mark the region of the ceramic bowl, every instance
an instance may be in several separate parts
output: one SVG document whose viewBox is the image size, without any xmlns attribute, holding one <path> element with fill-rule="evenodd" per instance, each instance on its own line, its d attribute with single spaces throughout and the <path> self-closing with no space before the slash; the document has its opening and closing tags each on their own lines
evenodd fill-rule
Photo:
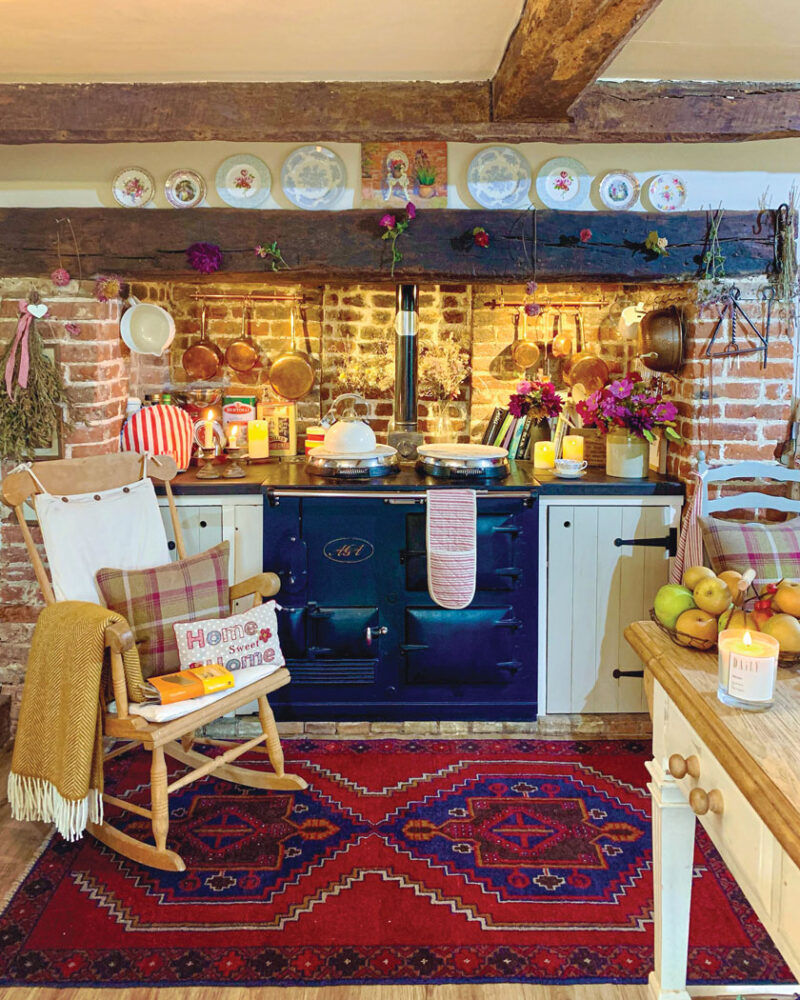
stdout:
<svg viewBox="0 0 800 1000">
<path fill-rule="evenodd" d="M 131 296 L 130 306 L 124 313 L 120 322 L 120 331 L 122 339 L 132 352 L 157 356 L 161 356 L 171 344 L 175 336 L 175 324 L 171 315 L 162 307 L 151 303 L 141 302 Z"/>
</svg>

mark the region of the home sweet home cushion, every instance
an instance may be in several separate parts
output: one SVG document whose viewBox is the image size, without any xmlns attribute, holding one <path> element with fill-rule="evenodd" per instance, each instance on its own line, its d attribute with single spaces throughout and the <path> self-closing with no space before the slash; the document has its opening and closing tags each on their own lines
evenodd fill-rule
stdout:
<svg viewBox="0 0 800 1000">
<path fill-rule="evenodd" d="M 727 570 L 735 570 L 741 573 L 752 567 L 756 573 L 754 584 L 759 592 L 766 584 L 777 582 L 782 579 L 800 579 L 800 517 L 777 523 L 750 522 L 746 523 L 725 520 L 713 517 L 700 518 L 705 550 L 712 569 L 717 573 Z"/>
<path fill-rule="evenodd" d="M 195 665 L 214 663 L 219 663 L 232 672 L 254 667 L 267 666 L 275 670 L 283 666 L 285 662 L 279 643 L 275 601 L 269 601 L 239 614 L 223 618 L 175 624 L 174 631 L 180 658 L 180 669 L 187 669 Z"/>
<path fill-rule="evenodd" d="M 229 610 L 229 583 L 228 578 L 229 542 L 225 541 L 198 555 L 150 569 L 130 571 L 107 568 L 100 569 L 96 576 L 97 585 L 107 606 L 123 615 L 130 625 L 135 638 L 144 678 L 174 672 L 182 668 L 173 626 L 180 622 L 192 622 L 202 619 L 217 619 Z"/>
</svg>

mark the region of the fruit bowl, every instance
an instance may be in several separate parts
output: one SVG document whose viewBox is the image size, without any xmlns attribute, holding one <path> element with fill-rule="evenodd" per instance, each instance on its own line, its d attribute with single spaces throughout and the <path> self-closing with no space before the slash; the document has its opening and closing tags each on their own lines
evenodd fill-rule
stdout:
<svg viewBox="0 0 800 1000">
<path fill-rule="evenodd" d="M 654 608 L 650 608 L 650 618 L 659 628 L 663 632 L 677 645 L 686 648 L 702 651 L 709 651 L 717 648 L 717 644 L 715 640 L 704 639 L 696 637 L 669 627 L 663 624 L 657 617 Z"/>
</svg>

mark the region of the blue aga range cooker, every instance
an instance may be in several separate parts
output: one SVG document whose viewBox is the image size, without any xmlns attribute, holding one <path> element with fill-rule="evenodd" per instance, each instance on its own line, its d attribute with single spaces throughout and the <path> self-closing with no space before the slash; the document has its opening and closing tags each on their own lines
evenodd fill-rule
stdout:
<svg viewBox="0 0 800 1000">
<path fill-rule="evenodd" d="M 536 657 L 537 516 L 536 491 L 529 463 L 519 463 L 504 480 L 477 482 L 477 589 L 472 603 L 464 610 L 444 610 L 434 603 L 427 592 L 426 491 L 453 487 L 406 467 L 389 481 L 327 482 L 309 476 L 300 465 L 288 466 L 264 487 L 264 567 L 280 575 L 280 639 L 293 682 L 270 697 L 278 718 L 285 720 L 528 720 L 536 717 L 537 666 Z"/>
</svg>

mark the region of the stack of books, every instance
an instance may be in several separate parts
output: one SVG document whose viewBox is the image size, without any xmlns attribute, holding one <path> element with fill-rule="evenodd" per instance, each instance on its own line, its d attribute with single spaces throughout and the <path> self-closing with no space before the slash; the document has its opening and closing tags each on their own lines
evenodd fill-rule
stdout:
<svg viewBox="0 0 800 1000">
<path fill-rule="evenodd" d="M 482 443 L 506 448 L 510 459 L 521 460 L 528 458 L 531 450 L 531 428 L 539 421 L 530 412 L 524 417 L 514 417 L 507 408 L 496 407 L 493 412 L 482 439 Z"/>
</svg>

